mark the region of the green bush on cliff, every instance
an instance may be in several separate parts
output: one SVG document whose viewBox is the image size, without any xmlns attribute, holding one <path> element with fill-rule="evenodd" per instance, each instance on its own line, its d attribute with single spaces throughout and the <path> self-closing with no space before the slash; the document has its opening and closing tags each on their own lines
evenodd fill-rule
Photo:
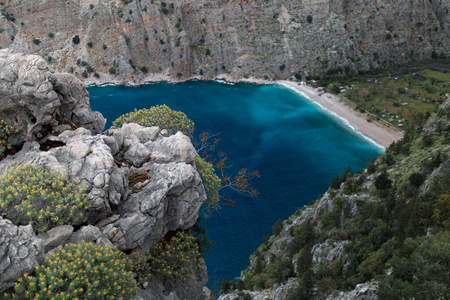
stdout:
<svg viewBox="0 0 450 300">
<path fill-rule="evenodd" d="M 3 159 L 5 151 L 12 149 L 12 145 L 10 144 L 8 140 L 11 135 L 15 133 L 17 133 L 17 129 L 10 125 L 5 121 L 0 119 L 0 159 Z"/>
<path fill-rule="evenodd" d="M 450 249 L 448 246 L 450 242 L 450 232 L 446 231 L 433 235 L 425 236 L 414 238 L 407 238 L 404 242 L 400 251 L 396 251 L 392 258 L 387 262 L 387 266 L 391 268 L 391 273 L 375 277 L 379 284 L 379 289 L 378 296 L 382 299 L 449 299 L 450 295 L 450 283 L 448 273 L 450 266 Z"/>
<path fill-rule="evenodd" d="M 206 161 L 197 155 L 194 160 L 198 171 L 202 179 L 205 189 L 207 197 L 207 213 L 209 213 L 212 209 L 217 210 L 220 206 L 220 199 L 219 190 L 221 186 L 221 181 L 219 177 L 215 173 L 214 168 L 212 164 Z"/>
<path fill-rule="evenodd" d="M 121 116 L 113 122 L 113 126 L 120 127 L 127 123 L 136 123 L 141 125 L 150 127 L 153 126 L 158 126 L 162 129 L 167 129 L 172 135 L 178 131 L 185 132 L 193 131 L 194 127 L 194 122 L 187 117 L 183 112 L 173 110 L 164 104 L 138 110 L 131 112 Z"/>
<path fill-rule="evenodd" d="M 79 244 L 70 244 L 58 249 L 45 260 L 43 264 L 35 268 L 33 275 L 24 274 L 16 283 L 13 294 L 5 294 L 5 299 L 88 299 L 134 299 L 136 295 L 136 286 L 131 270 L 131 266 L 123 253 L 116 249 L 105 246 L 101 246 L 90 243 L 81 243 Z"/>
<path fill-rule="evenodd" d="M 156 243 L 146 254 L 136 253 L 131 255 L 131 259 L 133 263 L 133 272 L 137 274 L 139 281 L 145 281 L 150 272 L 164 282 L 180 282 L 184 283 L 188 280 L 190 275 L 194 275 L 199 274 L 201 267 L 201 256 L 197 242 L 197 238 L 188 232 L 180 231 L 169 238 L 165 238 Z"/>
<path fill-rule="evenodd" d="M 8 219 L 12 220 L 16 224 L 32 224 L 37 232 L 44 232 L 51 228 L 65 224 L 72 224 L 76 223 L 83 218 L 84 212 L 88 207 L 85 189 L 80 188 L 79 183 L 68 179 L 67 176 L 47 170 L 42 167 L 37 167 L 28 165 L 21 165 L 15 168 L 11 167 L 0 179 L 0 212 L 4 213 Z"/>
<path fill-rule="evenodd" d="M 75 35 L 72 39 L 72 42 L 75 44 L 79 44 L 80 43 L 80 39 L 79 35 Z"/>
</svg>

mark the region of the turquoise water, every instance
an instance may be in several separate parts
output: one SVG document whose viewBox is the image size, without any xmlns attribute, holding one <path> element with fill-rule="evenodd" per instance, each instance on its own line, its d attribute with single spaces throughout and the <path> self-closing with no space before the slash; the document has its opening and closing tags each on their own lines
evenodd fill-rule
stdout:
<svg viewBox="0 0 450 300">
<path fill-rule="evenodd" d="M 326 191 L 332 178 L 337 174 L 341 175 L 344 169 L 351 165 L 352 171 L 361 171 L 369 159 L 380 154 L 382 150 L 369 142 L 308 101 L 292 91 L 277 85 L 264 86 L 245 84 L 229 85 L 216 82 L 201 82 L 196 81 L 179 84 L 161 83 L 137 87 L 120 87 L 112 86 L 88 88 L 92 110 L 100 111 L 108 120 L 107 129 L 118 116 L 138 108 L 147 108 L 154 105 L 166 104 L 173 109 L 185 112 L 194 122 L 198 132 L 206 131 L 220 134 L 220 141 L 219 149 L 225 151 L 231 165 L 230 172 L 244 167 L 250 170 L 258 170 L 262 177 L 253 183 L 260 194 L 258 198 L 251 199 L 231 193 L 236 203 L 234 207 L 224 207 L 202 221 L 209 235 L 215 242 L 215 247 L 205 256 L 209 277 L 208 286 L 217 290 L 221 279 L 233 279 L 239 276 L 241 270 L 245 269 L 249 262 L 249 256 L 262 243 L 263 235 L 272 233 L 272 226 L 278 218 L 285 219 L 299 208 L 318 198 L 318 194 Z"/>
</svg>

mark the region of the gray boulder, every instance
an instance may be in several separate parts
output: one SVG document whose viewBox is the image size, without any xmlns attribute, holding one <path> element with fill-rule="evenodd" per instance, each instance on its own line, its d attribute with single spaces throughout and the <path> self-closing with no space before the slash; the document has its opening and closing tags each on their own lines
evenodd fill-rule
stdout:
<svg viewBox="0 0 450 300">
<path fill-rule="evenodd" d="M 88 226 L 84 226 L 79 230 L 71 235 L 67 242 L 67 243 L 71 244 L 73 243 L 74 244 L 84 242 L 88 243 L 92 242 L 96 242 L 98 240 L 102 237 L 102 234 L 98 227 L 97 227 L 90 225 L 86 225 Z"/>
<path fill-rule="evenodd" d="M 40 140 L 60 124 L 73 123 L 78 126 L 83 126 L 96 134 L 103 130 L 106 121 L 100 113 L 92 111 L 89 106 L 89 96 L 82 82 L 70 75 L 56 73 L 50 68 L 42 57 L 36 55 L 14 54 L 5 49 L 0 51 L 0 118 L 20 130 L 12 139 L 14 143 L 20 144 L 26 141 Z"/>
<path fill-rule="evenodd" d="M 152 161 L 157 163 L 180 162 L 191 163 L 194 159 L 197 153 L 190 140 L 187 136 L 180 132 L 176 134 L 164 139 L 160 139 L 153 144 L 152 151 Z"/>
<path fill-rule="evenodd" d="M 45 254 L 46 253 L 59 246 L 64 244 L 71 235 L 74 229 L 73 226 L 69 225 L 62 225 L 64 226 L 59 226 L 51 229 L 47 231 L 44 235 L 39 235 L 39 238 L 43 239 L 42 240 L 42 245 L 44 249 Z"/>
<path fill-rule="evenodd" d="M 0 217 L 0 292 L 1 292 L 10 287 L 14 286 L 15 281 L 24 273 L 31 272 L 34 268 L 36 266 L 42 262 L 44 258 L 44 250 L 41 241 L 36 238 L 31 225 L 23 226 L 16 226 L 9 220 Z"/>
</svg>

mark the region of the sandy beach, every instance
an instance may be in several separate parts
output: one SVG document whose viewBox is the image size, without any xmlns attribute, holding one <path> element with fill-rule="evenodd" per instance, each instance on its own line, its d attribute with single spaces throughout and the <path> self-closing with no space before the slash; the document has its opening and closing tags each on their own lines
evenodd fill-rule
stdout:
<svg viewBox="0 0 450 300">
<path fill-rule="evenodd" d="M 286 87 L 294 90 L 333 114 L 337 115 L 342 121 L 350 126 L 355 130 L 384 148 L 386 148 L 393 142 L 399 140 L 403 137 L 403 133 L 395 130 L 375 121 L 367 122 L 367 115 L 353 109 L 340 100 L 337 96 L 329 93 L 319 94 L 318 90 L 306 85 L 299 85 L 298 83 L 289 81 L 277 81 L 277 83 Z"/>
<path fill-rule="evenodd" d="M 356 131 L 374 142 L 381 147 L 386 148 L 394 141 L 400 140 L 403 136 L 401 132 L 375 121 L 367 122 L 367 115 L 355 110 L 340 99 L 335 95 L 328 93 L 321 94 L 318 90 L 306 85 L 301 85 L 297 82 L 282 80 L 275 82 L 253 77 L 244 79 L 231 77 L 226 74 L 222 74 L 211 80 L 223 81 L 233 83 L 272 84 L 276 83 L 293 90 L 300 94 L 329 112 L 336 117 L 342 122 L 349 126 Z M 113 80 L 111 81 L 94 79 L 84 81 L 87 86 L 94 85 L 122 85 L 139 86 L 147 83 L 160 82 L 182 82 L 186 80 L 177 81 L 164 74 L 152 74 L 138 81 L 126 82 L 122 80 Z M 193 77 L 188 80 L 203 80 L 206 78 L 198 77 Z"/>
</svg>

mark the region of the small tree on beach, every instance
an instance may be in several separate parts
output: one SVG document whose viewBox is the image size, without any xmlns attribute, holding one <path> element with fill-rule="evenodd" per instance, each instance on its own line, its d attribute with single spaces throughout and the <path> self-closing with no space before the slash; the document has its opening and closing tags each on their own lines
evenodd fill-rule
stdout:
<svg viewBox="0 0 450 300">
<path fill-rule="evenodd" d="M 331 93 L 335 94 L 339 94 L 340 92 L 340 88 L 334 84 L 330 84 L 328 87 L 328 91 Z"/>
</svg>

